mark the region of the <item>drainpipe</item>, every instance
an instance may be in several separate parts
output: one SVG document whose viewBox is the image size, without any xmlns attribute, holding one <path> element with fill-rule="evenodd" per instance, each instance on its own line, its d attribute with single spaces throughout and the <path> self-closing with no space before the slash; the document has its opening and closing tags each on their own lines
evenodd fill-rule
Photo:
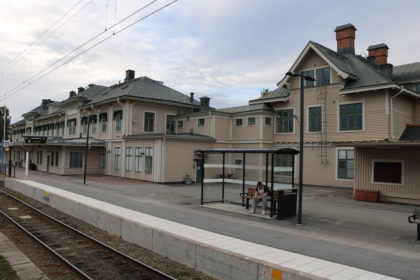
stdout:
<svg viewBox="0 0 420 280">
<path fill-rule="evenodd" d="M 400 91 L 398 92 L 390 98 L 390 139 L 391 141 L 396 137 L 394 137 L 393 120 L 393 100 L 401 94 L 404 90 L 404 86 L 401 86 L 400 89 Z"/>
</svg>

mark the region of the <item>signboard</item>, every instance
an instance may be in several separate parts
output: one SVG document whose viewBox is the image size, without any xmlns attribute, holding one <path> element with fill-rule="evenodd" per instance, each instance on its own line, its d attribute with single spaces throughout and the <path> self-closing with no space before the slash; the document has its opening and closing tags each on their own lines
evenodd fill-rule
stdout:
<svg viewBox="0 0 420 280">
<path fill-rule="evenodd" d="M 47 137 L 33 136 L 24 136 L 25 140 L 25 143 L 32 144 L 45 144 L 47 140 Z"/>
</svg>

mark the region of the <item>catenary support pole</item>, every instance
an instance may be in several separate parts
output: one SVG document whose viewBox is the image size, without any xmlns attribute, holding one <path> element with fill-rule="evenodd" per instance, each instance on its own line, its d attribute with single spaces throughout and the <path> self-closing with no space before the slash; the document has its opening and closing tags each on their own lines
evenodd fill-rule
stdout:
<svg viewBox="0 0 420 280">
<path fill-rule="evenodd" d="M 85 156 L 84 171 L 84 175 L 83 184 L 86 184 L 86 180 L 87 164 L 88 151 L 89 141 L 89 133 L 90 115 L 88 115 L 87 120 L 87 134 L 86 139 Z"/>
<path fill-rule="evenodd" d="M 304 73 L 305 72 L 301 71 L 300 76 L 300 130 L 299 153 L 300 151 L 299 158 L 299 189 L 298 193 L 299 197 L 298 202 L 298 225 L 302 225 L 302 202 L 303 180 L 303 143 L 304 139 L 303 135 L 304 119 Z"/>
<path fill-rule="evenodd" d="M 26 157 L 25 172 L 25 176 L 28 177 L 29 163 L 29 151 L 26 151 Z"/>
</svg>

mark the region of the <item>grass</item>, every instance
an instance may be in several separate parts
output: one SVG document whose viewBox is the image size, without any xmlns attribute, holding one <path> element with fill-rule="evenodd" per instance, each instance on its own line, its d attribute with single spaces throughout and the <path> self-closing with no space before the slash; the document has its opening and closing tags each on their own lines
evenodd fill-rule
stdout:
<svg viewBox="0 0 420 280">
<path fill-rule="evenodd" d="M 4 257 L 0 256 L 0 280 L 19 280 L 18 275 L 17 277 L 16 273 Z"/>
</svg>

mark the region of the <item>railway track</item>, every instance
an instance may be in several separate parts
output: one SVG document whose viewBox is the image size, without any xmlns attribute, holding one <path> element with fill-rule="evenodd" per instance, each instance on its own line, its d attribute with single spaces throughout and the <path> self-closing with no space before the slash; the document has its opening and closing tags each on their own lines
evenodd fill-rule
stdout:
<svg viewBox="0 0 420 280">
<path fill-rule="evenodd" d="M 83 233 L 36 209 L 6 192 L 0 191 L 0 218 L 1 230 L 23 250 L 34 263 L 38 265 L 43 272 L 52 279 L 131 279 L 176 279 L 168 275 L 136 260 Z"/>
</svg>

